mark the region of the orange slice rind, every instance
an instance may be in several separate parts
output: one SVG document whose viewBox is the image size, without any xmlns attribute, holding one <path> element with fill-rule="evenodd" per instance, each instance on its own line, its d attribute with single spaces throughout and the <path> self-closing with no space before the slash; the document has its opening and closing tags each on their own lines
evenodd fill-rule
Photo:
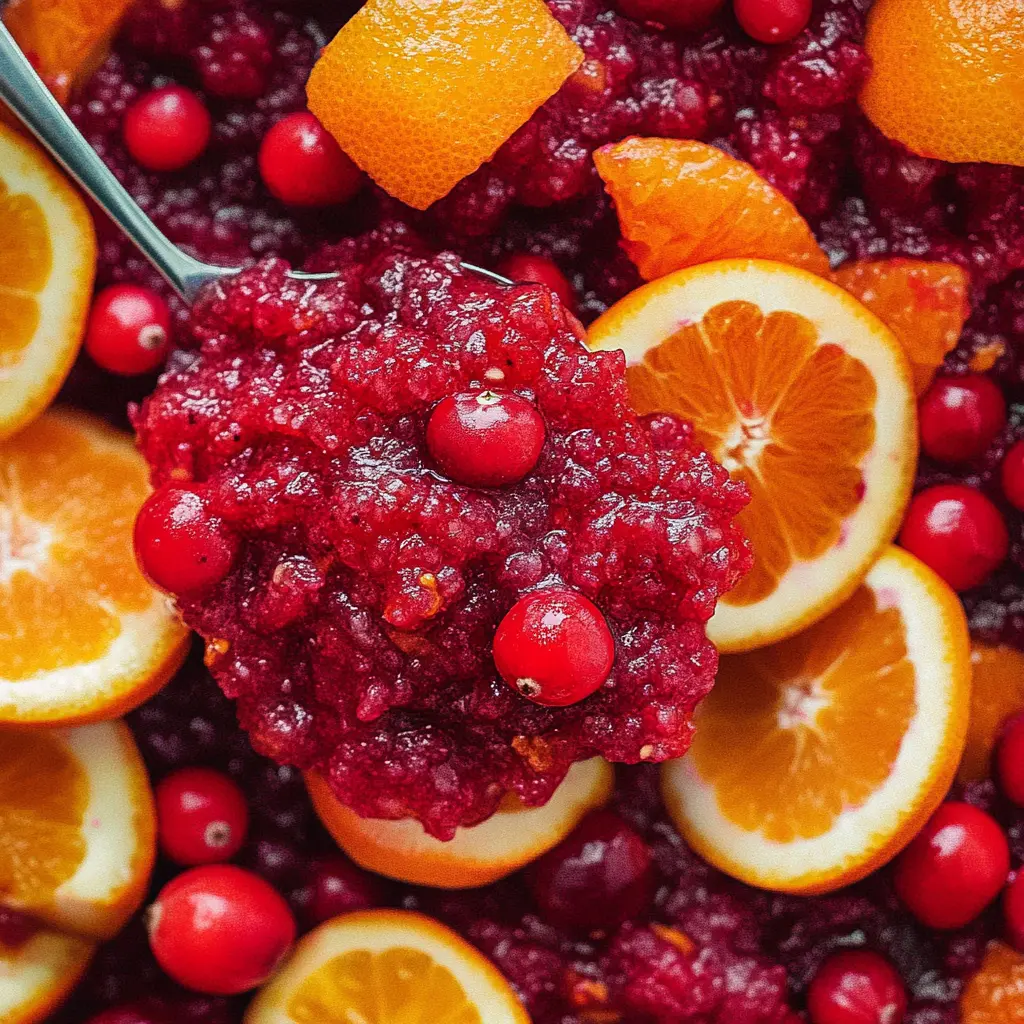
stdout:
<svg viewBox="0 0 1024 1024">
<path fill-rule="evenodd" d="M 45 1020 L 69 995 L 86 970 L 95 948 L 91 941 L 48 930 L 43 928 L 15 947 L 8 947 L 0 943 L 0 1019 L 6 1024 L 36 1024 Z"/>
<path fill-rule="evenodd" d="M 475 827 L 459 828 L 451 841 L 441 841 L 427 834 L 419 822 L 411 819 L 391 820 L 363 818 L 339 802 L 321 775 L 308 773 L 306 781 L 315 810 L 340 847 L 355 861 L 367 869 L 401 881 L 443 888 L 461 888 L 485 885 L 511 873 L 529 863 L 564 839 L 588 811 L 607 802 L 615 782 L 612 766 L 599 757 L 574 764 L 547 804 L 532 808 L 507 800 L 495 815 Z"/>
<path fill-rule="evenodd" d="M 694 742 L 686 756 L 663 767 L 662 788 L 668 812 L 690 846 L 711 863 L 740 880 L 762 888 L 799 893 L 828 892 L 858 880 L 889 860 L 912 839 L 948 791 L 963 749 L 970 695 L 969 637 L 964 612 L 954 592 L 937 575 L 908 553 L 892 546 L 873 566 L 863 584 L 842 607 L 808 630 L 770 648 L 722 659 L 716 687 L 698 710 Z"/>
<path fill-rule="evenodd" d="M 342 915 L 330 920 L 302 938 L 285 964 L 252 1001 L 245 1016 L 245 1024 L 391 1024 L 398 1021 L 455 1024 L 529 1024 L 528 1016 L 506 980 L 482 954 L 445 926 L 422 914 L 398 910 L 368 910 Z"/>
<path fill-rule="evenodd" d="M 916 457 L 916 412 L 908 362 L 895 336 L 867 309 L 838 287 L 797 267 L 760 260 L 725 260 L 682 270 L 637 289 L 597 319 L 588 333 L 592 348 L 624 350 L 631 398 L 638 413 L 672 412 L 693 423 L 699 439 L 728 470 L 751 487 L 751 502 L 737 519 L 754 549 L 754 568 L 718 605 L 707 635 L 724 651 L 748 650 L 794 634 L 834 609 L 854 590 L 883 547 L 895 537 L 912 484 Z"/>
</svg>

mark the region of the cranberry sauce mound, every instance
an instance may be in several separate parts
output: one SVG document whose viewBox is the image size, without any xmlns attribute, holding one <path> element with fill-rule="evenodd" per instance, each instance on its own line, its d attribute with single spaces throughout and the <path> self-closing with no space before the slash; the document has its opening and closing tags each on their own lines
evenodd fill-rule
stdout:
<svg viewBox="0 0 1024 1024">
<path fill-rule="evenodd" d="M 532 805 L 546 801 L 572 762 L 599 754 L 613 761 L 659 761 L 682 754 L 689 744 L 691 712 L 712 685 L 718 659 L 703 630 L 717 599 L 747 569 L 749 554 L 732 522 L 746 495 L 697 444 L 687 426 L 668 416 L 640 420 L 628 407 L 622 354 L 592 354 L 580 343 L 578 324 L 549 289 L 539 285 L 503 286 L 462 268 L 453 254 L 426 255 L 382 231 L 327 249 L 315 265 L 339 270 L 338 280 L 315 284 L 288 279 L 282 261 L 267 261 L 202 297 L 192 319 L 199 348 L 168 374 L 134 417 L 156 484 L 197 491 L 210 515 L 242 543 L 225 578 L 177 595 L 185 620 L 207 639 L 208 663 L 259 751 L 285 763 L 323 771 L 339 798 L 365 816 L 418 818 L 439 838 L 488 817 L 508 789 Z M 597 693 L 568 707 L 544 707 L 520 695 L 495 672 L 491 645 L 499 622 L 522 594 L 553 585 L 572 588 L 595 603 L 611 627 L 616 649 L 612 671 Z M 481 386 L 513 392 L 537 406 L 547 432 L 534 472 L 502 488 L 466 486 L 443 474 L 427 446 L 426 425 L 438 401 Z"/>
</svg>

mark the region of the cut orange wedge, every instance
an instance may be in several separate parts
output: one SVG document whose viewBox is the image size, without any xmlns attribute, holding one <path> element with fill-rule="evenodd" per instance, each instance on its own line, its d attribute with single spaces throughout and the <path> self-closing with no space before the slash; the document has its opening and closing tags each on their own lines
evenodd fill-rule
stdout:
<svg viewBox="0 0 1024 1024">
<path fill-rule="evenodd" d="M 0 723 L 29 725 L 94 721 L 115 717 L 145 700 L 169 679 L 186 654 L 188 635 L 168 601 L 143 578 L 134 560 L 132 536 L 134 519 L 149 491 L 147 467 L 130 438 L 83 414 L 55 410 L 0 446 Z"/>
<path fill-rule="evenodd" d="M 96 264 L 96 242 L 92 221 L 80 196 L 35 144 L 0 123 L 0 277 L 0 437 L 9 436 L 44 410 L 58 391 L 74 361 L 84 333 Z"/>
<path fill-rule="evenodd" d="M 988 947 L 979 970 L 970 978 L 961 996 L 959 1020 L 961 1024 L 1018 1024 L 1024 1020 L 1024 954 L 999 941 L 991 941 Z"/>
<path fill-rule="evenodd" d="M 488 884 L 526 865 L 563 840 L 588 811 L 603 804 L 609 799 L 615 781 L 612 767 L 600 757 L 574 764 L 549 801 L 540 807 L 524 807 L 514 796 L 507 798 L 497 813 L 478 826 L 457 829 L 454 839 L 445 842 L 428 835 L 417 820 L 388 820 L 363 818 L 339 802 L 321 776 L 312 772 L 305 778 L 316 812 L 341 848 L 355 861 L 369 870 L 403 881 L 444 888 L 463 888 Z"/>
<path fill-rule="evenodd" d="M 83 974 L 96 947 L 93 942 L 42 928 L 16 946 L 9 947 L 0 942 L 0 1020 L 7 1024 L 36 1024 L 46 1019 L 68 996 Z"/>
<path fill-rule="evenodd" d="M 506 980 L 481 953 L 439 922 L 418 913 L 396 910 L 369 910 L 340 915 L 303 937 L 285 964 L 251 1002 L 244 1024 L 438 1024 L 530 1024 L 527 1014 Z"/>
<path fill-rule="evenodd" d="M 695 739 L 686 757 L 666 764 L 662 775 L 665 805 L 686 840 L 700 855 L 737 879 L 767 889 L 804 893 L 827 892 L 857 880 L 890 859 L 912 839 L 948 791 L 963 749 L 970 696 L 969 638 L 965 615 L 956 594 L 929 568 L 901 549 L 890 547 L 845 604 L 807 631 L 766 649 L 722 659 L 715 688 L 697 711 Z"/>
<path fill-rule="evenodd" d="M 107 939 L 120 929 L 143 900 L 155 853 L 155 813 L 148 777 L 130 730 L 121 721 L 46 731 L 0 730 L 0 903 L 76 934 Z"/>
<path fill-rule="evenodd" d="M 672 412 L 693 423 L 700 440 L 733 475 L 749 484 L 752 500 L 738 518 L 756 557 L 752 571 L 722 600 L 708 626 L 709 637 L 724 651 L 748 650 L 790 636 L 828 613 L 850 595 L 898 528 L 911 489 L 916 457 L 916 412 L 908 362 L 897 339 L 872 313 L 837 286 L 795 267 L 760 260 L 727 260 L 688 268 L 635 290 L 599 318 L 588 332 L 593 348 L 624 350 L 630 394 L 638 413 Z"/>
<path fill-rule="evenodd" d="M 964 783 L 990 778 L 992 756 L 1002 728 L 1010 717 L 1024 711 L 1024 654 L 1013 648 L 1003 645 L 992 646 L 974 643 L 971 652 L 972 676 L 971 705 L 966 743 L 957 778 Z"/>
</svg>

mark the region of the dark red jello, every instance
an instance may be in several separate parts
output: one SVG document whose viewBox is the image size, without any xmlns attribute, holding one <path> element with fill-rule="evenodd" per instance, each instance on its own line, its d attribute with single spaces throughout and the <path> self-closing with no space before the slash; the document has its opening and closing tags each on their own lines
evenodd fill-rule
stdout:
<svg viewBox="0 0 1024 1024">
<path fill-rule="evenodd" d="M 503 286 L 461 266 L 454 254 L 426 255 L 401 232 L 382 231 L 323 251 L 314 264 L 339 270 L 337 281 L 313 283 L 289 279 L 283 261 L 267 261 L 203 296 L 193 314 L 195 343 L 134 417 L 156 483 L 200 487 L 209 512 L 241 539 L 241 550 L 223 581 L 178 595 L 185 620 L 206 638 L 210 670 L 237 710 L 257 749 L 279 761 L 325 772 L 339 798 L 366 816 L 418 818 L 438 837 L 488 817 L 508 790 L 532 805 L 546 801 L 572 762 L 599 754 L 615 762 L 661 761 L 686 751 L 693 708 L 712 685 L 718 659 L 703 630 L 718 597 L 738 580 L 750 557 L 732 521 L 746 497 L 675 418 L 638 419 L 627 403 L 622 354 L 591 353 L 581 344 L 579 326 L 550 290 L 540 285 Z M 611 674 L 597 693 L 567 708 L 544 707 L 517 694 L 496 672 L 490 648 L 499 621 L 524 593 L 549 586 L 569 586 L 596 603 L 611 627 L 617 649 Z M 537 405 L 547 432 L 536 468 L 520 481 L 497 489 L 459 485 L 444 475 L 426 447 L 426 422 L 441 399 L 481 384 L 514 392 Z"/>
</svg>

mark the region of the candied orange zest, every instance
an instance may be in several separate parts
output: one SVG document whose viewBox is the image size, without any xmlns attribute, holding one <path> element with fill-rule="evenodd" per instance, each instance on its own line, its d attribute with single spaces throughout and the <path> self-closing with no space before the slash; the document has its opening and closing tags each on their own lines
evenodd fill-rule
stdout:
<svg viewBox="0 0 1024 1024">
<path fill-rule="evenodd" d="M 960 1000 L 960 1024 L 1017 1024 L 1024 1019 L 1024 955 L 999 941 L 993 941 L 989 945 L 979 969 L 968 981 Z"/>
</svg>

